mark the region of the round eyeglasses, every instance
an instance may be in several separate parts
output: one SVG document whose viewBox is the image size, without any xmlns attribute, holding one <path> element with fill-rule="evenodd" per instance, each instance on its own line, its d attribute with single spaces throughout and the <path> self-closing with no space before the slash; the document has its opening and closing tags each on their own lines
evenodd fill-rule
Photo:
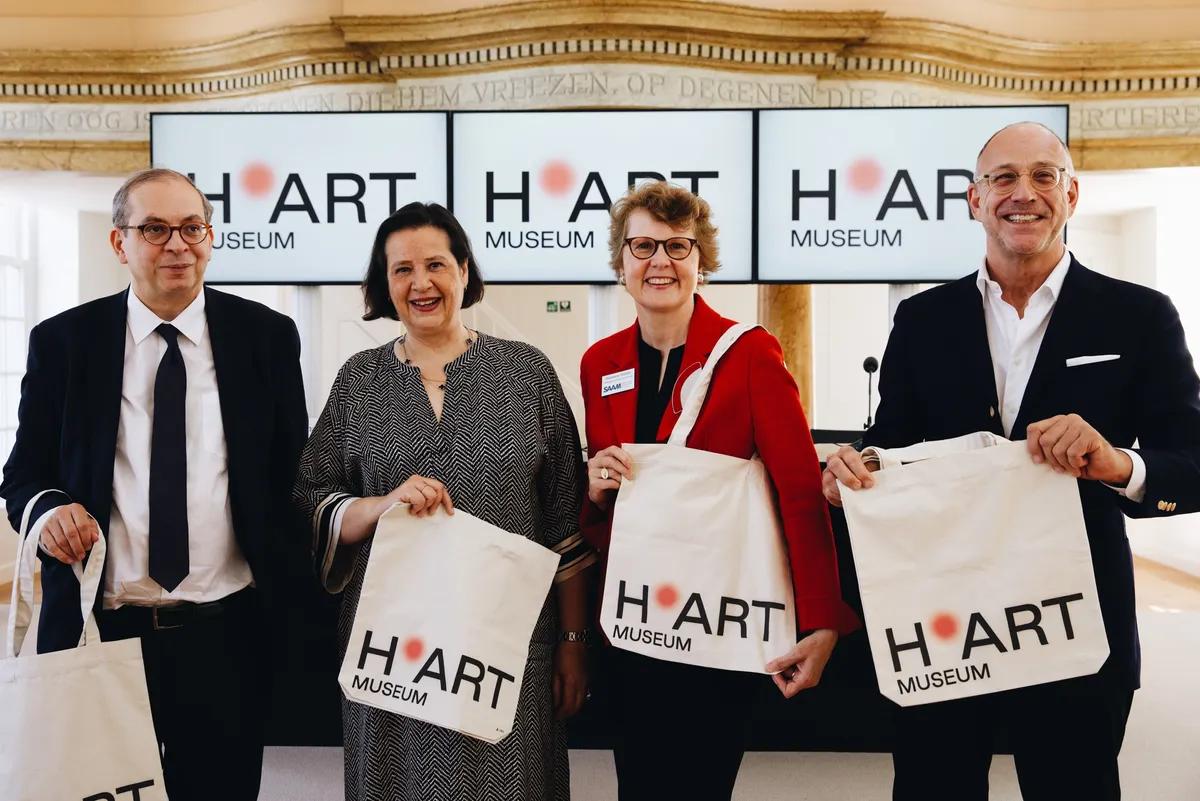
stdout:
<svg viewBox="0 0 1200 801">
<path fill-rule="evenodd" d="M 1056 166 L 1039 166 L 1027 171 L 1021 171 L 1005 170 L 976 177 L 975 182 L 984 183 L 994 192 L 1000 195 L 1007 195 L 1014 192 L 1022 176 L 1028 176 L 1032 187 L 1038 191 L 1049 191 L 1059 186 L 1069 174 L 1067 168 Z"/>
<path fill-rule="evenodd" d="M 624 240 L 632 255 L 639 259 L 650 259 L 661 246 L 668 257 L 673 260 L 681 260 L 687 258 L 691 253 L 696 244 L 697 240 L 693 238 L 683 237 L 672 237 L 665 240 L 659 240 L 648 237 L 631 237 Z"/>
<path fill-rule="evenodd" d="M 178 231 L 181 239 L 186 243 L 194 245 L 202 243 L 212 230 L 211 225 L 203 222 L 190 222 L 177 226 L 171 226 L 164 223 L 153 222 L 135 226 L 133 225 L 121 226 L 122 230 L 137 229 L 147 243 L 154 245 L 163 245 L 169 241 L 174 232 Z"/>
</svg>

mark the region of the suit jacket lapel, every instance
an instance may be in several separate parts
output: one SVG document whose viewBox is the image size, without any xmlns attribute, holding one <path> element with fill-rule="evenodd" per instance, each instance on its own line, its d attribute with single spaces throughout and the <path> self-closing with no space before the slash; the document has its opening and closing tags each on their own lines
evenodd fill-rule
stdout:
<svg viewBox="0 0 1200 801">
<path fill-rule="evenodd" d="M 95 339 L 84 347 L 88 359 L 86 371 L 89 377 L 86 383 L 88 393 L 95 406 L 94 424 L 91 428 L 92 480 L 92 497 L 96 506 L 93 511 L 106 532 L 111 509 L 111 505 L 116 444 L 120 418 L 127 322 L 128 294 L 130 289 L 108 298 L 98 306 L 95 324 Z"/>
<path fill-rule="evenodd" d="M 632 443 L 635 438 L 635 431 L 638 389 L 635 382 L 635 387 L 629 390 L 609 395 L 601 399 L 607 407 L 613 431 L 618 445 Z M 630 369 L 638 370 L 638 343 L 640 336 L 639 326 L 636 322 L 618 334 L 619 338 L 610 353 L 610 361 L 608 369 L 601 377 L 602 384 L 604 376 Z M 590 388 L 584 388 L 585 393 Z"/>
<path fill-rule="evenodd" d="M 228 296 L 205 286 L 205 306 L 206 322 L 212 350 L 229 465 L 231 499 L 234 494 L 232 485 L 238 476 L 234 466 L 239 464 L 245 438 L 243 421 L 253 420 L 253 416 L 245 407 L 247 396 L 245 389 L 254 370 L 253 349 L 249 343 L 237 341 L 239 334 L 244 337 L 246 332 L 240 331 L 232 315 Z"/>
<path fill-rule="evenodd" d="M 1025 431 L 1029 424 L 1045 417 L 1049 413 L 1042 402 L 1049 386 L 1064 365 L 1067 355 L 1076 345 L 1079 332 L 1086 331 L 1090 323 L 1086 315 L 1090 304 L 1089 295 L 1093 292 L 1092 274 L 1073 258 L 1053 310 L 1022 400 L 1022 404 L 1011 433 L 1013 438 L 1025 439 Z"/>
</svg>

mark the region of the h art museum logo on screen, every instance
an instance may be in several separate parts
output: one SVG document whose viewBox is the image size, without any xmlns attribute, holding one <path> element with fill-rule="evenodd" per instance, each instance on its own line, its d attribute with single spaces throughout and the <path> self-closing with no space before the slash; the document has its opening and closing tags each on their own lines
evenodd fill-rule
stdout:
<svg viewBox="0 0 1200 801">
<path fill-rule="evenodd" d="M 643 180 L 667 180 L 685 187 L 698 194 L 720 177 L 719 170 L 679 170 L 666 173 L 650 170 L 629 170 L 616 177 L 610 173 L 607 182 L 600 171 L 580 169 L 562 159 L 550 159 L 534 171 L 524 170 L 518 172 L 488 170 L 485 175 L 486 224 L 494 226 L 499 208 L 515 210 L 519 206 L 521 224 L 527 224 L 536 217 L 536 224 L 508 227 L 496 226 L 485 229 L 485 244 L 488 249 L 582 249 L 598 247 L 595 226 L 607 226 L 614 193 L 618 197 Z M 561 212 L 565 218 L 557 229 L 543 227 L 553 223 L 551 214 L 532 209 L 535 199 Z M 533 183 L 536 179 L 538 195 L 533 195 Z"/>
<path fill-rule="evenodd" d="M 947 220 L 953 203 L 961 202 L 962 206 L 953 213 L 966 221 L 971 219 L 967 201 L 967 188 L 974 177 L 970 170 L 941 167 L 926 174 L 903 168 L 889 172 L 874 156 L 862 155 L 842 166 L 825 169 L 792 169 L 790 178 L 791 226 L 787 233 L 791 248 L 902 248 L 904 230 L 900 227 L 888 227 L 886 223 L 904 226 L 933 219 L 939 222 Z"/>
<path fill-rule="evenodd" d="M 235 172 L 221 172 L 219 192 L 205 180 L 197 182 L 194 172 L 187 175 L 220 211 L 220 220 L 227 228 L 214 231 L 214 249 L 245 250 L 295 250 L 299 245 L 295 230 L 279 230 L 275 227 L 294 229 L 309 225 L 328 225 L 347 222 L 363 224 L 394 212 L 399 206 L 400 191 L 405 182 L 416 181 L 417 172 L 281 172 L 262 160 L 248 162 Z"/>
</svg>

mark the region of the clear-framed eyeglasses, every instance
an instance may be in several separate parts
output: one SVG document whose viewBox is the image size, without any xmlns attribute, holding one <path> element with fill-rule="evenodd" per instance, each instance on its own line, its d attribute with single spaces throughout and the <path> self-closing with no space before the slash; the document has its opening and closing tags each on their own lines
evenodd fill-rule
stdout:
<svg viewBox="0 0 1200 801">
<path fill-rule="evenodd" d="M 153 222 L 140 225 L 131 225 L 121 226 L 122 230 L 137 229 L 147 243 L 154 245 L 162 245 L 168 242 L 174 233 L 178 231 L 182 240 L 188 244 L 199 244 L 207 238 L 212 228 L 207 222 L 192 221 L 176 226 L 172 226 L 165 223 Z"/>
<path fill-rule="evenodd" d="M 975 182 L 984 184 L 992 191 L 1000 195 L 1008 195 L 1015 191 L 1020 180 L 1024 176 L 1028 176 L 1031 185 L 1035 190 L 1043 192 L 1053 190 L 1071 177 L 1067 167 L 1044 165 L 1025 171 L 1004 170 L 977 176 Z"/>
</svg>

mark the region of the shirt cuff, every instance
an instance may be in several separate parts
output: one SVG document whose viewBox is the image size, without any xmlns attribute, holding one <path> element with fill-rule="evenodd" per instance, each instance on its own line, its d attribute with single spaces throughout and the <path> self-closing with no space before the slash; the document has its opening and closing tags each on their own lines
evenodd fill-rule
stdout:
<svg viewBox="0 0 1200 801">
<path fill-rule="evenodd" d="M 1132 469 L 1129 481 L 1124 487 L 1117 486 L 1105 484 L 1119 494 L 1136 503 L 1140 503 L 1144 499 L 1145 493 L 1146 467 L 1143 458 L 1133 450 L 1121 448 L 1120 451 L 1127 454 L 1130 458 L 1132 463 Z"/>
</svg>

